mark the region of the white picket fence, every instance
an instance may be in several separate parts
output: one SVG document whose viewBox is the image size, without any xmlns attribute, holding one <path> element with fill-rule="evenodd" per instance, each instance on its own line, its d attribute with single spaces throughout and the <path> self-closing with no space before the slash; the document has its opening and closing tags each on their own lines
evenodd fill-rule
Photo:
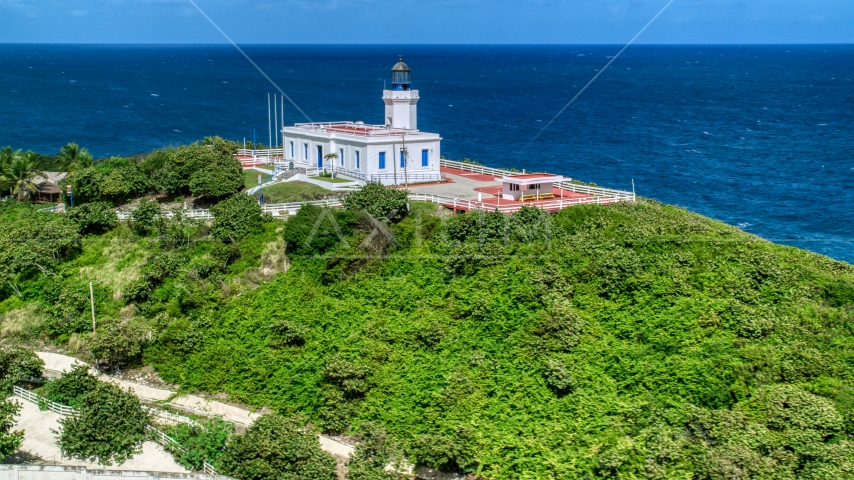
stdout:
<svg viewBox="0 0 854 480">
<path fill-rule="evenodd" d="M 323 207 L 341 207 L 343 204 L 342 200 L 335 198 L 331 199 L 317 200 L 302 202 L 295 202 L 275 204 L 266 204 L 262 205 L 262 213 L 271 213 L 274 217 L 290 215 L 294 215 L 303 205 L 315 205 Z M 197 209 L 195 210 L 186 210 L 181 212 L 182 217 L 206 220 L 215 218 L 208 209 Z M 133 219 L 133 211 L 117 211 L 117 216 L 120 221 L 127 221 Z M 161 210 L 160 215 L 164 218 L 172 218 L 176 216 L 174 211 L 169 210 Z"/>
<path fill-rule="evenodd" d="M 71 415 L 77 412 L 74 408 L 51 401 L 19 386 L 15 385 L 13 388 L 13 394 L 25 400 L 38 405 L 46 405 L 49 410 L 60 415 Z"/>
<path fill-rule="evenodd" d="M 150 425 L 146 425 L 146 430 L 153 433 L 158 443 L 167 448 L 173 448 L 181 452 L 187 452 L 178 442 L 159 430 Z"/>
<path fill-rule="evenodd" d="M 165 420 L 177 423 L 181 423 L 196 427 L 198 426 L 198 423 L 188 417 L 163 410 L 158 409 L 150 407 L 143 405 L 142 408 L 154 416 Z"/>
</svg>

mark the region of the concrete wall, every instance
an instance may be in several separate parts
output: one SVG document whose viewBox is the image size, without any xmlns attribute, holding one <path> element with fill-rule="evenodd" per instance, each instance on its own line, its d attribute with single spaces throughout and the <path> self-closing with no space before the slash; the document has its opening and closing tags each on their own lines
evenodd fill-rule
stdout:
<svg viewBox="0 0 854 480">
<path fill-rule="evenodd" d="M 152 472 L 105 470 L 88 469 L 84 467 L 40 466 L 6 465 L 0 465 L 0 480 L 124 480 L 133 479 L 142 480 L 171 479 L 220 480 L 227 479 L 230 477 L 201 474 L 183 474 Z"/>
</svg>

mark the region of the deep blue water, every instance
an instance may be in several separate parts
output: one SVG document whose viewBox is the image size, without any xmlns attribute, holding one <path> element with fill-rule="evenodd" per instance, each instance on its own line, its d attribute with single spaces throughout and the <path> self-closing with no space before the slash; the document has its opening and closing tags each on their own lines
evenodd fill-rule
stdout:
<svg viewBox="0 0 854 480">
<path fill-rule="evenodd" d="M 633 178 L 639 194 L 676 204 L 774 240 L 854 263 L 854 46 L 633 46 L 529 148 L 526 144 L 620 48 L 611 46 L 249 46 L 244 49 L 313 120 L 359 120 L 382 123 L 381 89 L 400 53 L 413 70 L 413 87 L 420 90 L 419 127 L 443 134 L 443 154 L 449 158 L 472 158 L 488 165 L 547 170 L 617 188 L 630 189 Z M 259 142 L 267 140 L 267 94 L 275 89 L 233 48 L 222 46 L 100 46 L 0 45 L 0 144 L 52 154 L 70 140 L 88 147 L 97 157 L 144 152 L 166 145 L 186 143 L 213 134 L 241 140 L 257 128 Z M 284 112 L 288 123 L 306 121 L 289 104 Z"/>
</svg>

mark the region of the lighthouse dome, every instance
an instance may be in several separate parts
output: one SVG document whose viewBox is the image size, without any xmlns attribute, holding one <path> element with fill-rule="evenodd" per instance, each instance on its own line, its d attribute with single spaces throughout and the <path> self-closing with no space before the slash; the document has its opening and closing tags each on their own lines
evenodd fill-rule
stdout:
<svg viewBox="0 0 854 480">
<path fill-rule="evenodd" d="M 393 66 L 392 71 L 394 72 L 410 72 L 411 70 L 402 60 L 402 58 L 400 58 L 398 63 Z"/>
<path fill-rule="evenodd" d="M 411 75 L 411 69 L 400 58 L 398 63 L 392 68 L 392 85 L 394 90 L 409 90 L 411 82 L 410 73 Z"/>
</svg>

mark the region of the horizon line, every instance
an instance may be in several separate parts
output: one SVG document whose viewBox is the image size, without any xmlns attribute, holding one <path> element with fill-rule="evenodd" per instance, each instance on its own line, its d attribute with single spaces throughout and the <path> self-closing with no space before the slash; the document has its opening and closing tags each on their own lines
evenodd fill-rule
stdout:
<svg viewBox="0 0 854 480">
<path fill-rule="evenodd" d="M 288 43 L 256 43 L 248 42 L 240 45 L 253 46 L 334 46 L 342 47 L 355 46 L 622 46 L 618 43 L 300 43 L 296 42 Z M 153 42 L 1 42 L 0 46 L 27 45 L 69 45 L 92 46 L 226 46 L 231 47 L 228 42 L 199 42 L 193 43 Z M 709 47 L 718 46 L 843 46 L 854 45 L 854 42 L 803 42 L 795 43 L 773 42 L 695 43 L 673 43 L 639 42 L 632 46 L 705 46 Z"/>
</svg>

